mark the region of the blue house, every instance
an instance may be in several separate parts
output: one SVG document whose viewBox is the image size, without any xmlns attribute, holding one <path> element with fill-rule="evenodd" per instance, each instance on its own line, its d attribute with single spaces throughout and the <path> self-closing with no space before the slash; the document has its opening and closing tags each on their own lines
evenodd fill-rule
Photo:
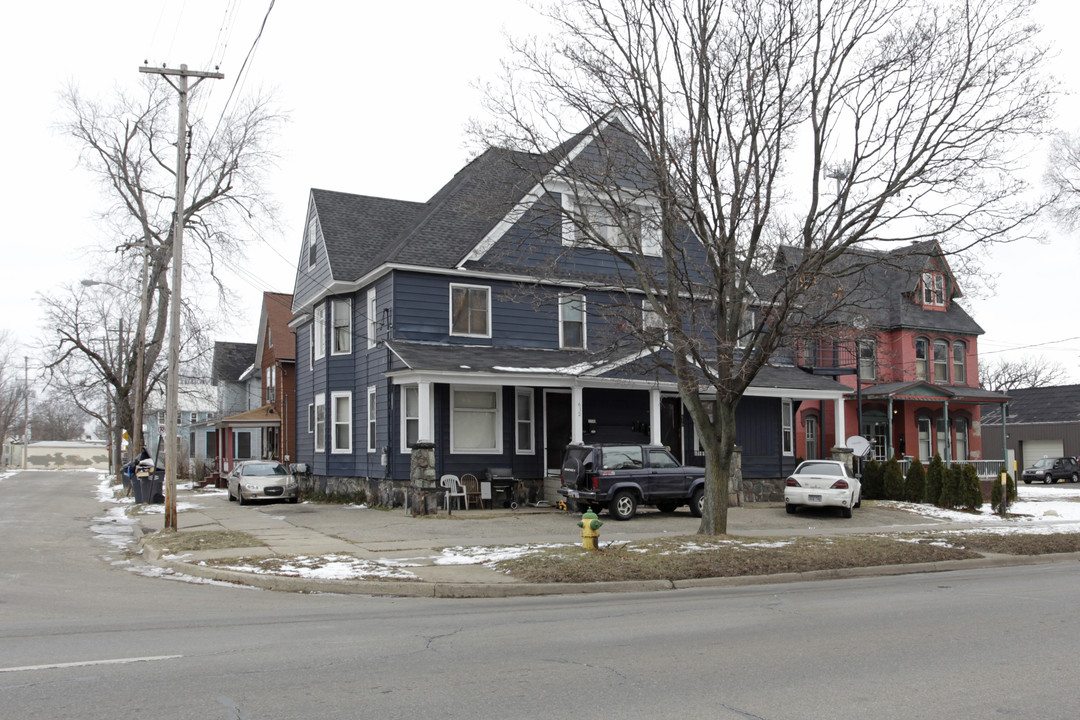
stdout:
<svg viewBox="0 0 1080 720">
<path fill-rule="evenodd" d="M 651 323 L 642 295 L 614 281 L 622 269 L 613 254 L 581 242 L 566 219 L 567 204 L 582 201 L 559 182 L 559 170 L 594 157 L 598 137 L 617 130 L 618 118 L 593 126 L 544 155 L 491 148 L 468 164 L 427 202 L 412 202 L 312 189 L 293 295 L 296 339 L 296 460 L 308 463 L 317 487 L 330 491 L 365 489 L 374 502 L 397 506 L 410 471 L 410 446 L 418 441 L 434 442 L 436 473 L 483 475 L 487 468 L 510 468 L 531 500 L 555 500 L 562 457 L 567 444 L 594 441 L 641 441 L 667 445 L 687 464 L 703 464 L 694 429 L 680 401 L 674 379 L 648 362 L 651 352 L 664 352 L 660 327 L 650 348 L 627 340 L 624 323 Z M 756 480 L 784 478 L 795 463 L 794 411 L 802 400 L 824 400 L 843 405 L 844 386 L 789 365 L 766 367 L 740 404 L 738 418 L 744 486 L 749 492 Z M 647 220 L 641 220 L 642 251 L 660 253 L 648 240 Z M 698 240 L 688 235 L 685 241 L 700 252 Z"/>
</svg>

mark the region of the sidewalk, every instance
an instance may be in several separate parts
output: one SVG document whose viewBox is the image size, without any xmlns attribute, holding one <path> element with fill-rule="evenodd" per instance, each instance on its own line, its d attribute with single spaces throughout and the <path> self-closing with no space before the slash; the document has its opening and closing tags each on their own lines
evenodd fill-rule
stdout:
<svg viewBox="0 0 1080 720">
<path fill-rule="evenodd" d="M 163 554 L 144 542 L 144 557 L 151 563 L 181 574 L 275 590 L 429 597 L 475 597 L 639 591 L 700 586 L 765 584 L 803 579 L 897 574 L 1066 560 L 1057 556 L 997 557 L 923 565 L 904 565 L 777 575 L 678 581 L 657 580 L 597 583 L 526 583 L 482 564 L 497 548 L 580 543 L 579 516 L 552 508 L 453 511 L 451 515 L 410 517 L 402 509 L 378 510 L 349 506 L 313 504 L 259 504 L 240 507 L 221 492 L 181 490 L 178 494 L 179 532 L 236 531 L 256 537 L 265 547 L 230 548 Z M 934 520 L 893 509 L 862 507 L 850 521 L 825 513 L 787 515 L 778 503 L 729 508 L 729 534 L 745 536 L 797 536 L 961 528 L 968 525 Z M 694 534 L 700 522 L 684 509 L 668 515 L 646 508 L 630 522 L 617 522 L 602 514 L 601 544 Z M 323 564 L 322 577 L 272 574 L 256 566 L 263 558 L 278 558 L 294 564 Z M 143 533 L 157 532 L 161 515 L 149 514 L 138 518 Z M 204 563 L 232 558 L 246 558 L 228 569 Z M 353 571 L 336 574 L 333 568 L 347 562 Z"/>
</svg>

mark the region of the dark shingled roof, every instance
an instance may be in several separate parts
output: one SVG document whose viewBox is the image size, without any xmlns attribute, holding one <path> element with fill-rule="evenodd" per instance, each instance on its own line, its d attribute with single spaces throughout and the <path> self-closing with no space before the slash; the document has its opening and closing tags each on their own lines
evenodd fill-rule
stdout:
<svg viewBox="0 0 1080 720">
<path fill-rule="evenodd" d="M 217 386 L 221 381 L 228 382 L 237 382 L 242 373 L 255 362 L 257 343 L 240 343 L 215 341 L 212 366 L 211 384 Z"/>
<path fill-rule="evenodd" d="M 1011 398 L 1008 407 L 1007 425 L 1045 423 L 1071 423 L 1080 422 L 1080 385 L 1057 386 L 1010 390 L 1008 394 Z M 1000 409 L 984 409 L 982 416 L 983 424 L 1001 424 Z"/>
<path fill-rule="evenodd" d="M 826 270 L 845 291 L 845 307 L 835 316 L 839 322 L 847 315 L 861 315 L 875 328 L 888 330 L 899 328 L 978 335 L 985 332 L 956 301 L 962 294 L 952 277 L 948 276 L 948 302 L 946 311 L 925 309 L 913 295 L 919 286 L 922 272 L 942 268 L 933 261 L 944 262 L 940 248 L 935 241 L 929 240 L 890 250 L 850 249 Z M 775 263 L 779 273 L 799 265 L 803 255 L 802 248 L 784 245 L 778 250 Z M 761 295 L 767 297 L 776 290 L 775 274 L 759 279 L 755 286 Z"/>
</svg>

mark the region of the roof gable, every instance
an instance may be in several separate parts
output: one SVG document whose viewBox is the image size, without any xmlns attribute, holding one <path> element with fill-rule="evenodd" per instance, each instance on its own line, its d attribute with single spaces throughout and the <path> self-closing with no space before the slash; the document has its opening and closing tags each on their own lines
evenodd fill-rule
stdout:
<svg viewBox="0 0 1080 720">
<path fill-rule="evenodd" d="M 215 342 L 212 363 L 211 384 L 216 386 L 223 382 L 238 382 L 242 373 L 253 364 L 258 346 L 254 343 L 240 343 L 219 341 Z"/>
</svg>

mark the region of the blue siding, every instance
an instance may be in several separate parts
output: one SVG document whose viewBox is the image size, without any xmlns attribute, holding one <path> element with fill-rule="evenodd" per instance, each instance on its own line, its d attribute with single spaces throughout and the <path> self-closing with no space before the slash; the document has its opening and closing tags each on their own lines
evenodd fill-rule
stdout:
<svg viewBox="0 0 1080 720">
<path fill-rule="evenodd" d="M 312 267 L 308 268 L 308 249 L 311 239 L 307 235 L 307 229 L 311 218 L 317 215 L 317 210 L 309 194 L 309 203 L 304 228 L 304 240 L 301 247 L 301 256 L 298 261 L 296 277 L 294 285 L 294 307 L 300 307 L 308 303 L 314 297 L 332 284 L 333 280 L 331 270 L 326 257 L 325 246 L 320 227 L 316 222 L 316 239 L 319 245 L 317 263 Z"/>
</svg>

